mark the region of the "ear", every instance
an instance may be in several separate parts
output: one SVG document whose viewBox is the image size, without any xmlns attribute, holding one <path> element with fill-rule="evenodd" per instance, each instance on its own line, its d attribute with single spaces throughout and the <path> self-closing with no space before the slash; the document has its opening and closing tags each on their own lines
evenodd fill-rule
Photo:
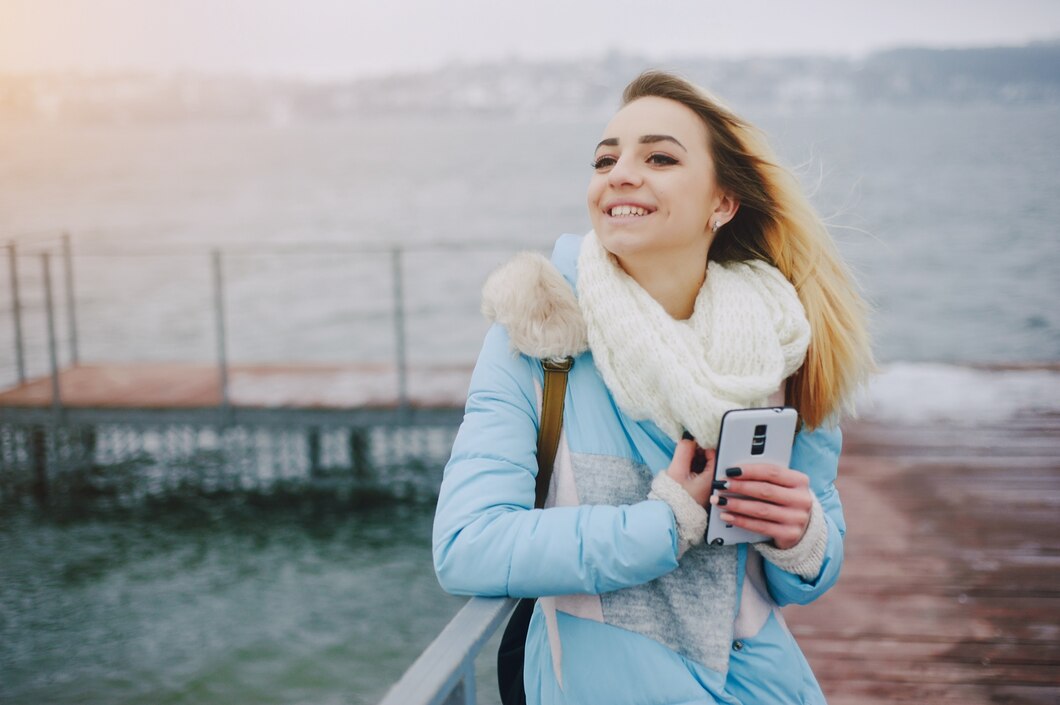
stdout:
<svg viewBox="0 0 1060 705">
<path fill-rule="evenodd" d="M 740 204 L 738 197 L 730 191 L 726 189 L 721 192 L 720 199 L 711 216 L 711 223 L 718 221 L 722 227 L 734 218 L 739 208 Z"/>
</svg>

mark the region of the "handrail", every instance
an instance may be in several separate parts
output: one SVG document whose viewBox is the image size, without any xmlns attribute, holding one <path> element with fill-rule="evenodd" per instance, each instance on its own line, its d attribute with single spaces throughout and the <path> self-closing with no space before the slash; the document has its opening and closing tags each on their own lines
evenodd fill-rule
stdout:
<svg viewBox="0 0 1060 705">
<path fill-rule="evenodd" d="M 475 685 L 475 657 L 517 604 L 516 598 L 495 598 L 473 597 L 454 617 L 387 693 L 378 705 L 472 705 L 476 702 Z"/>
</svg>

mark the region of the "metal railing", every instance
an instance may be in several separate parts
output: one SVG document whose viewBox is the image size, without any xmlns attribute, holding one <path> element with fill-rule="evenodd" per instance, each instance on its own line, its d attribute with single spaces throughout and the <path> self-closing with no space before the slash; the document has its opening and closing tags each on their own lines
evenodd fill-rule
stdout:
<svg viewBox="0 0 1060 705">
<path fill-rule="evenodd" d="M 12 311 L 16 364 L 19 385 L 26 382 L 25 348 L 22 319 L 23 307 L 19 282 L 17 245 L 12 241 L 7 244 L 9 267 L 9 281 L 11 289 Z M 71 363 L 77 365 L 79 358 L 79 354 L 74 296 L 73 273 L 70 238 L 69 233 L 63 233 L 60 238 L 61 246 L 61 255 L 63 259 Z M 41 263 L 47 321 L 49 355 L 52 363 L 53 384 L 57 384 L 55 377 L 57 361 L 53 290 L 51 280 L 51 251 L 46 250 L 39 253 Z"/>
<path fill-rule="evenodd" d="M 456 243 L 395 246 L 347 245 L 331 243 L 259 246 L 251 248 L 233 246 L 225 248 L 168 250 L 164 248 L 129 252 L 90 251 L 77 253 L 79 257 L 181 256 L 208 257 L 213 320 L 214 352 L 221 382 L 221 406 L 226 408 L 230 404 L 229 373 L 231 347 L 229 343 L 226 264 L 235 257 L 262 253 L 284 255 L 321 252 L 328 253 L 384 255 L 388 260 L 392 304 L 389 313 L 393 346 L 393 363 L 396 374 L 398 407 L 407 410 L 409 402 L 408 308 L 405 271 L 408 255 L 432 250 L 465 251 L 470 250 L 512 252 L 518 249 L 538 249 L 541 244 L 508 243 Z M 36 242 L 24 249 L 13 238 L 6 246 L 7 253 L 15 365 L 19 386 L 28 381 L 24 312 L 26 307 L 23 295 L 25 286 L 20 280 L 19 259 L 40 258 L 45 338 L 44 346 L 50 363 L 49 372 L 55 392 L 55 408 L 61 412 L 64 403 L 58 381 L 62 366 L 61 357 L 76 367 L 81 361 L 78 318 L 79 313 L 74 278 L 74 253 L 69 232 L 47 239 L 47 246 Z M 57 283 L 52 275 L 52 260 L 61 259 L 62 281 Z M 66 350 L 60 350 L 60 326 L 66 334 Z M 60 325 L 59 302 L 65 310 L 65 326 Z M 58 296 L 56 283 L 63 288 L 62 297 Z"/>
<path fill-rule="evenodd" d="M 477 702 L 475 680 L 475 660 L 481 650 L 515 607 L 518 599 L 472 597 L 382 699 L 379 705 L 473 705 Z"/>
<path fill-rule="evenodd" d="M 408 364 L 406 348 L 405 307 L 403 280 L 403 247 L 391 247 L 390 251 L 395 347 L 395 361 L 399 385 L 398 390 L 399 408 L 408 408 Z M 225 312 L 225 292 L 223 251 L 215 248 L 210 251 L 217 358 L 221 384 L 221 405 L 224 410 L 229 406 L 228 351 Z M 55 409 L 61 409 L 62 403 L 59 381 L 58 341 L 51 269 L 51 260 L 54 254 L 49 248 L 37 254 L 41 259 L 45 307 L 47 341 Z M 69 232 L 60 236 L 60 252 L 63 268 L 70 364 L 75 366 L 80 362 L 72 249 Z M 23 384 L 27 381 L 22 316 L 23 307 L 19 282 L 18 263 L 19 255 L 15 240 L 7 244 L 18 383 Z"/>
</svg>

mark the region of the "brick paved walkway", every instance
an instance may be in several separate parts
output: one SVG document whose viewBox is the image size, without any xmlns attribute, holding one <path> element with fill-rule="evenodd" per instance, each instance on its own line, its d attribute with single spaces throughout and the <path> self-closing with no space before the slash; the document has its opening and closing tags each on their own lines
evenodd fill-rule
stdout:
<svg viewBox="0 0 1060 705">
<path fill-rule="evenodd" d="M 847 425 L 839 483 L 848 522 L 845 566 L 838 586 L 812 606 L 786 608 L 785 614 L 832 705 L 873 705 L 879 703 L 1025 703 L 1057 705 L 1060 694 L 1060 417 L 1037 416 L 1002 422 L 991 428 L 931 424 L 906 428 L 867 424 Z"/>
</svg>

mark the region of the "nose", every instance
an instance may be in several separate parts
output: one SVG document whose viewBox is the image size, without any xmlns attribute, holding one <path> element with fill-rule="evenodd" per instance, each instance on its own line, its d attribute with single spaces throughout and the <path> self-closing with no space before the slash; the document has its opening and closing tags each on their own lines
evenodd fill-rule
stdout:
<svg viewBox="0 0 1060 705">
<path fill-rule="evenodd" d="M 608 179 L 609 185 L 613 187 L 630 186 L 639 186 L 642 178 L 632 158 L 626 155 L 622 155 L 616 162 L 608 173 Z"/>
</svg>

